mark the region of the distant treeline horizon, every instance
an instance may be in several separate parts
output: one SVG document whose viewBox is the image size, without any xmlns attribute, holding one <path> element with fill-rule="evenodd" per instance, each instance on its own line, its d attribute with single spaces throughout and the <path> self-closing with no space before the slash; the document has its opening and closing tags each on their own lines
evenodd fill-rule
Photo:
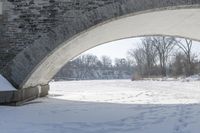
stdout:
<svg viewBox="0 0 200 133">
<path fill-rule="evenodd" d="M 110 57 L 106 56 L 99 57 L 99 58 L 95 55 L 90 54 L 82 55 L 66 64 L 54 78 L 58 80 L 83 80 L 106 79 L 129 79 L 136 80 L 144 78 L 161 77 L 176 77 L 185 76 L 185 77 L 196 74 L 200 73 L 200 60 L 197 55 L 197 53 L 192 52 L 193 41 L 188 39 L 160 36 L 156 36 L 152 37 L 148 37 L 142 38 L 141 42 L 136 49 L 134 48 L 127 51 L 127 58 L 117 58 L 113 61 Z"/>
</svg>

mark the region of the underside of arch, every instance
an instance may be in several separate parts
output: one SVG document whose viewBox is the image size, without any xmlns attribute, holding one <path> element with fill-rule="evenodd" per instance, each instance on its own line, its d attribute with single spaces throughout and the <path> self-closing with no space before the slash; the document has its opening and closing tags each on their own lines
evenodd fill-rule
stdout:
<svg viewBox="0 0 200 133">
<path fill-rule="evenodd" d="M 154 35 L 167 35 L 171 36 L 191 38 L 195 40 L 200 40 L 200 33 L 197 27 L 200 27 L 200 9 L 181 9 L 177 10 L 170 10 L 151 12 L 142 14 L 134 15 L 134 14 L 122 17 L 116 20 L 112 20 L 102 24 L 100 24 L 88 30 L 83 32 L 75 37 L 65 41 L 60 45 L 45 58 L 32 72 L 28 78 L 24 83 L 22 87 L 26 87 L 33 86 L 40 84 L 47 84 L 51 79 L 67 62 L 81 53 L 91 48 L 108 42 L 126 38 L 143 36 Z"/>
</svg>

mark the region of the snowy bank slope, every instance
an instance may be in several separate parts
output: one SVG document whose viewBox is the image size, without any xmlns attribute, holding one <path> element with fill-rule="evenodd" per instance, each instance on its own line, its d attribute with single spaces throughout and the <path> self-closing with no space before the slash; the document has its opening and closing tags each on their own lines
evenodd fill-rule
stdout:
<svg viewBox="0 0 200 133">
<path fill-rule="evenodd" d="M 5 79 L 1 74 L 0 76 L 0 91 L 15 91 L 16 89 L 9 83 L 10 82 L 6 80 L 8 79 Z"/>
</svg>

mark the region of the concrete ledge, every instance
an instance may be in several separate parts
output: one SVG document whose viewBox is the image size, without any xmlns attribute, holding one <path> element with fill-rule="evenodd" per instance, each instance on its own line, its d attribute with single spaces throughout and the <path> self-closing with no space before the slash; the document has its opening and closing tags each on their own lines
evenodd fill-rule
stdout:
<svg viewBox="0 0 200 133">
<path fill-rule="evenodd" d="M 33 100 L 40 97 L 44 97 L 48 95 L 49 87 L 49 85 L 39 85 L 41 86 L 32 87 L 19 90 L 15 91 L 8 91 L 0 92 L 0 105 L 8 105 L 17 106 L 22 105 L 26 102 Z"/>
</svg>

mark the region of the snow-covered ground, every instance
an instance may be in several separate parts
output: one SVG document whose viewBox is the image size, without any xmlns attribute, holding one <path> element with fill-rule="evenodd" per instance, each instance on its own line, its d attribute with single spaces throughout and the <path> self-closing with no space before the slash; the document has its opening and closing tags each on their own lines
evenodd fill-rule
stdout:
<svg viewBox="0 0 200 133">
<path fill-rule="evenodd" d="M 23 106 L 19 107 L 8 107 L 0 106 L 0 133 L 81 133 L 200 133 L 200 82 L 198 81 L 187 82 L 175 81 L 136 81 L 132 82 L 127 80 L 111 80 L 109 81 L 81 81 L 59 82 L 52 82 L 50 94 L 48 98 L 38 99 Z"/>
<path fill-rule="evenodd" d="M 108 81 L 102 80 L 104 81 L 81 81 L 59 82 L 50 83 L 52 88 L 50 94 L 51 96 L 55 95 L 59 95 L 58 99 L 64 99 L 75 101 L 98 102 L 112 103 L 123 104 L 187 104 L 200 103 L 200 82 L 192 82 L 170 81 L 140 81 L 118 80 L 106 80 Z"/>
</svg>

